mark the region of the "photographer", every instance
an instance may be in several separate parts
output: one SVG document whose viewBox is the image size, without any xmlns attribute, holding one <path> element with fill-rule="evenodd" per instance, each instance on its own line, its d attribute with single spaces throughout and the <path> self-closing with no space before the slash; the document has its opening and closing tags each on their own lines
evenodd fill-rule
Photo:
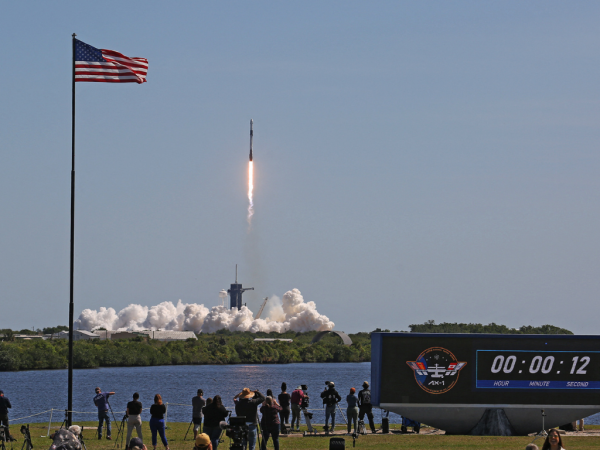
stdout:
<svg viewBox="0 0 600 450">
<path fill-rule="evenodd" d="M 341 401 L 341 397 L 337 391 L 336 391 L 334 382 L 326 382 L 327 387 L 321 394 L 321 398 L 323 399 L 323 403 L 326 405 L 325 412 L 325 430 L 328 430 L 328 424 L 330 416 L 332 424 L 331 427 L 330 432 L 333 432 L 335 427 L 335 419 L 337 403 Z"/>
<path fill-rule="evenodd" d="M 237 394 L 234 398 L 234 401 L 239 398 L 238 405 L 236 409 L 238 416 L 246 418 L 246 423 L 248 427 L 248 434 L 249 450 L 254 450 L 256 443 L 256 434 L 258 419 L 257 409 L 259 405 L 265 401 L 265 396 L 257 390 L 252 391 L 248 388 L 244 388 L 241 393 Z M 244 447 L 246 444 L 244 441 Z"/>
<path fill-rule="evenodd" d="M 12 441 L 16 441 L 16 439 L 10 434 L 9 429 L 8 409 L 13 407 L 12 406 L 9 399 L 4 396 L 4 392 L 0 389 L 0 421 L 2 426 L 6 427 L 6 439 Z"/>
<path fill-rule="evenodd" d="M 279 450 L 279 427 L 280 423 L 278 414 L 281 410 L 281 408 L 273 398 L 268 395 L 260 411 L 262 414 L 262 428 L 263 438 L 261 450 L 266 450 L 267 442 L 270 436 L 272 436 L 274 448 L 275 450 Z"/>
<path fill-rule="evenodd" d="M 363 390 L 359 391 L 358 397 L 359 413 L 359 420 L 363 420 L 366 413 L 368 418 L 370 427 L 372 433 L 376 433 L 374 422 L 374 419 L 372 411 L 371 396 L 371 392 L 369 388 L 369 384 L 366 380 L 363 385 Z"/>
<path fill-rule="evenodd" d="M 291 425 L 291 431 L 294 427 L 294 423 L 296 423 L 296 431 L 300 430 L 299 426 L 300 422 L 301 408 L 302 401 L 304 397 L 304 393 L 301 386 L 299 386 L 292 392 L 290 401 L 291 403 L 292 418 Z"/>
<path fill-rule="evenodd" d="M 96 395 L 93 399 L 94 404 L 98 409 L 98 418 L 99 422 L 98 427 L 98 439 L 100 440 L 102 437 L 102 426 L 104 421 L 106 424 L 107 434 L 106 439 L 111 440 L 111 423 L 110 418 L 108 412 L 109 407 L 108 400 L 109 396 L 114 395 L 115 392 L 102 393 L 100 388 L 96 387 L 95 391 Z"/>
<path fill-rule="evenodd" d="M 287 384 L 284 382 L 281 387 L 282 392 L 278 395 L 278 399 L 281 407 L 280 416 L 281 432 L 284 433 L 285 427 L 289 423 L 290 409 L 290 403 L 291 397 L 289 393 L 287 393 Z"/>
<path fill-rule="evenodd" d="M 202 419 L 203 417 L 202 412 L 202 408 L 206 407 L 206 402 L 203 396 L 203 390 L 198 388 L 197 395 L 192 398 L 193 415 L 192 420 L 194 424 L 194 429 L 193 427 L 194 435 L 195 440 L 201 430 Z"/>
<path fill-rule="evenodd" d="M 229 415 L 223 404 L 220 396 L 216 395 L 210 403 L 203 408 L 204 422 L 204 433 L 208 435 L 212 444 L 213 450 L 217 450 L 219 440 L 221 433 L 220 422 L 224 420 Z"/>
</svg>

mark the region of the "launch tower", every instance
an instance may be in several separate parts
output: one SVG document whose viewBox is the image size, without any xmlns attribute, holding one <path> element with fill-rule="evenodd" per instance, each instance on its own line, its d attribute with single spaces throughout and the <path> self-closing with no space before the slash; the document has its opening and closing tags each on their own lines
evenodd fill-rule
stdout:
<svg viewBox="0 0 600 450">
<path fill-rule="evenodd" d="M 237 308 L 238 310 L 241 309 L 242 303 L 242 295 L 244 291 L 250 290 L 254 290 L 254 288 L 243 288 L 242 285 L 238 283 L 237 278 L 237 263 L 236 266 L 236 272 L 235 283 L 230 285 L 230 289 L 227 290 L 227 292 L 230 296 L 230 309 Z"/>
</svg>

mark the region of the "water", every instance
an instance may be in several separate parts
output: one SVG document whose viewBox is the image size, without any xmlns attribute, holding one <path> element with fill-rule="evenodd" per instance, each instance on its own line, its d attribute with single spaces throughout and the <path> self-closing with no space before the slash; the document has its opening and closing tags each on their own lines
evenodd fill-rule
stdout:
<svg viewBox="0 0 600 450">
<path fill-rule="evenodd" d="M 246 387 L 260 390 L 264 395 L 269 387 L 277 395 L 280 391 L 281 382 L 287 382 L 289 393 L 300 384 L 308 384 L 314 423 L 324 423 L 324 413 L 319 395 L 325 387 L 325 381 L 334 381 L 337 389 L 343 399 L 340 405 L 345 414 L 345 397 L 353 386 L 358 391 L 365 380 L 370 382 L 371 363 L 303 363 L 280 365 L 216 365 L 107 368 L 74 370 L 73 397 L 74 421 L 97 421 L 97 411 L 93 404 L 94 390 L 97 385 L 105 392 L 113 390 L 116 394 L 109 399 L 117 421 L 122 419 L 127 402 L 131 400 L 133 392 L 138 392 L 145 409 L 142 414 L 142 419 L 147 422 L 150 417 L 148 409 L 151 405 L 155 394 L 159 392 L 168 405 L 167 421 L 187 422 L 191 420 L 191 401 L 198 388 L 203 388 L 205 398 L 220 394 L 226 407 L 233 407 L 233 396 Z M 20 420 L 16 419 L 55 408 L 52 421 L 58 424 L 63 420 L 67 401 L 67 370 L 43 370 L 39 371 L 0 372 L 0 387 L 11 401 L 13 407 L 9 415 L 12 423 L 49 422 L 50 412 Z M 587 424 L 600 424 L 600 413 L 586 419 Z M 392 413 L 389 418 L 391 423 L 398 423 L 402 418 Z M 375 410 L 376 422 L 380 422 L 380 412 Z M 344 423 L 338 412 L 336 419 L 338 423 Z"/>
<path fill-rule="evenodd" d="M 110 403 L 117 421 L 122 420 L 127 402 L 131 401 L 133 392 L 138 392 L 144 408 L 150 408 L 155 393 L 160 393 L 164 402 L 168 404 L 167 421 L 187 422 L 191 421 L 191 399 L 199 388 L 203 389 L 205 398 L 220 394 L 226 407 L 233 407 L 233 397 L 245 387 L 260 390 L 264 395 L 269 387 L 276 395 L 280 393 L 281 382 L 286 382 L 289 394 L 300 384 L 307 384 L 315 423 L 324 423 L 324 412 L 319 394 L 325 387 L 325 381 L 334 381 L 343 400 L 340 404 L 345 415 L 345 397 L 353 386 L 358 392 L 365 380 L 370 381 L 370 363 L 303 363 L 280 365 L 215 365 L 106 368 L 74 370 L 73 397 L 73 422 L 97 420 L 97 411 L 93 403 L 94 390 L 97 385 L 105 392 L 115 391 L 115 395 L 110 397 Z M 53 408 L 61 411 L 53 411 L 53 422 L 62 422 L 67 404 L 67 370 L 41 370 L 37 371 L 7 372 L 0 373 L 0 387 L 13 405 L 10 415 L 11 423 L 48 422 L 50 412 L 21 420 L 16 419 Z M 146 421 L 151 418 L 147 409 L 142 414 L 142 420 Z M 338 411 L 337 422 L 343 422 Z M 376 422 L 381 420 L 376 412 Z M 395 421 L 390 414 L 391 423 Z"/>
</svg>

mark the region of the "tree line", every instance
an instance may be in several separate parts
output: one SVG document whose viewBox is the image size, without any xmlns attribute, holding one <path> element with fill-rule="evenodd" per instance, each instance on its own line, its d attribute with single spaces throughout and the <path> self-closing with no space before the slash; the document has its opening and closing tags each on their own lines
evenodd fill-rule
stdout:
<svg viewBox="0 0 600 450">
<path fill-rule="evenodd" d="M 198 340 L 175 341 L 165 342 L 154 340 L 147 340 L 141 337 L 119 340 L 83 340 L 74 342 L 74 368 L 83 368 L 202 364 L 275 364 L 305 362 L 361 362 L 370 361 L 371 354 L 369 333 L 361 333 L 350 335 L 353 341 L 351 346 L 343 346 L 339 337 L 333 335 L 324 337 L 319 343 L 310 344 L 316 332 L 300 333 L 264 333 L 232 332 L 222 330 L 214 334 L 198 334 Z M 0 341 L 0 371 L 36 370 L 43 369 L 63 369 L 67 367 L 68 343 L 67 339 L 35 340 Z M 293 342 L 255 342 L 254 338 L 282 338 L 293 339 Z"/>
</svg>

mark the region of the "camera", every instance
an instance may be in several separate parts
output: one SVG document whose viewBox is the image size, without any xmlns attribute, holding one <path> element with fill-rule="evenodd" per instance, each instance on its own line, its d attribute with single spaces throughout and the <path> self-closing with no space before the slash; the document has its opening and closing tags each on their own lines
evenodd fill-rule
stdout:
<svg viewBox="0 0 600 450">
<path fill-rule="evenodd" d="M 248 433 L 248 428 L 245 416 L 240 416 L 236 417 L 229 417 L 229 423 L 225 422 L 224 421 L 220 423 L 220 428 L 225 431 L 226 436 L 230 438 L 231 442 L 229 448 L 233 450 L 239 450 L 243 449 L 243 443 L 245 438 L 247 441 Z"/>
<path fill-rule="evenodd" d="M 29 450 L 33 449 L 33 445 L 31 439 L 30 431 L 29 428 L 29 424 L 25 425 L 21 425 L 20 430 L 21 434 L 23 434 L 24 438 L 24 447 L 26 446 L 27 450 Z"/>
<path fill-rule="evenodd" d="M 309 406 L 309 395 L 307 394 L 308 386 L 304 384 L 300 386 L 301 387 L 304 393 L 304 396 L 301 401 L 300 407 L 303 408 L 308 408 Z"/>
</svg>

